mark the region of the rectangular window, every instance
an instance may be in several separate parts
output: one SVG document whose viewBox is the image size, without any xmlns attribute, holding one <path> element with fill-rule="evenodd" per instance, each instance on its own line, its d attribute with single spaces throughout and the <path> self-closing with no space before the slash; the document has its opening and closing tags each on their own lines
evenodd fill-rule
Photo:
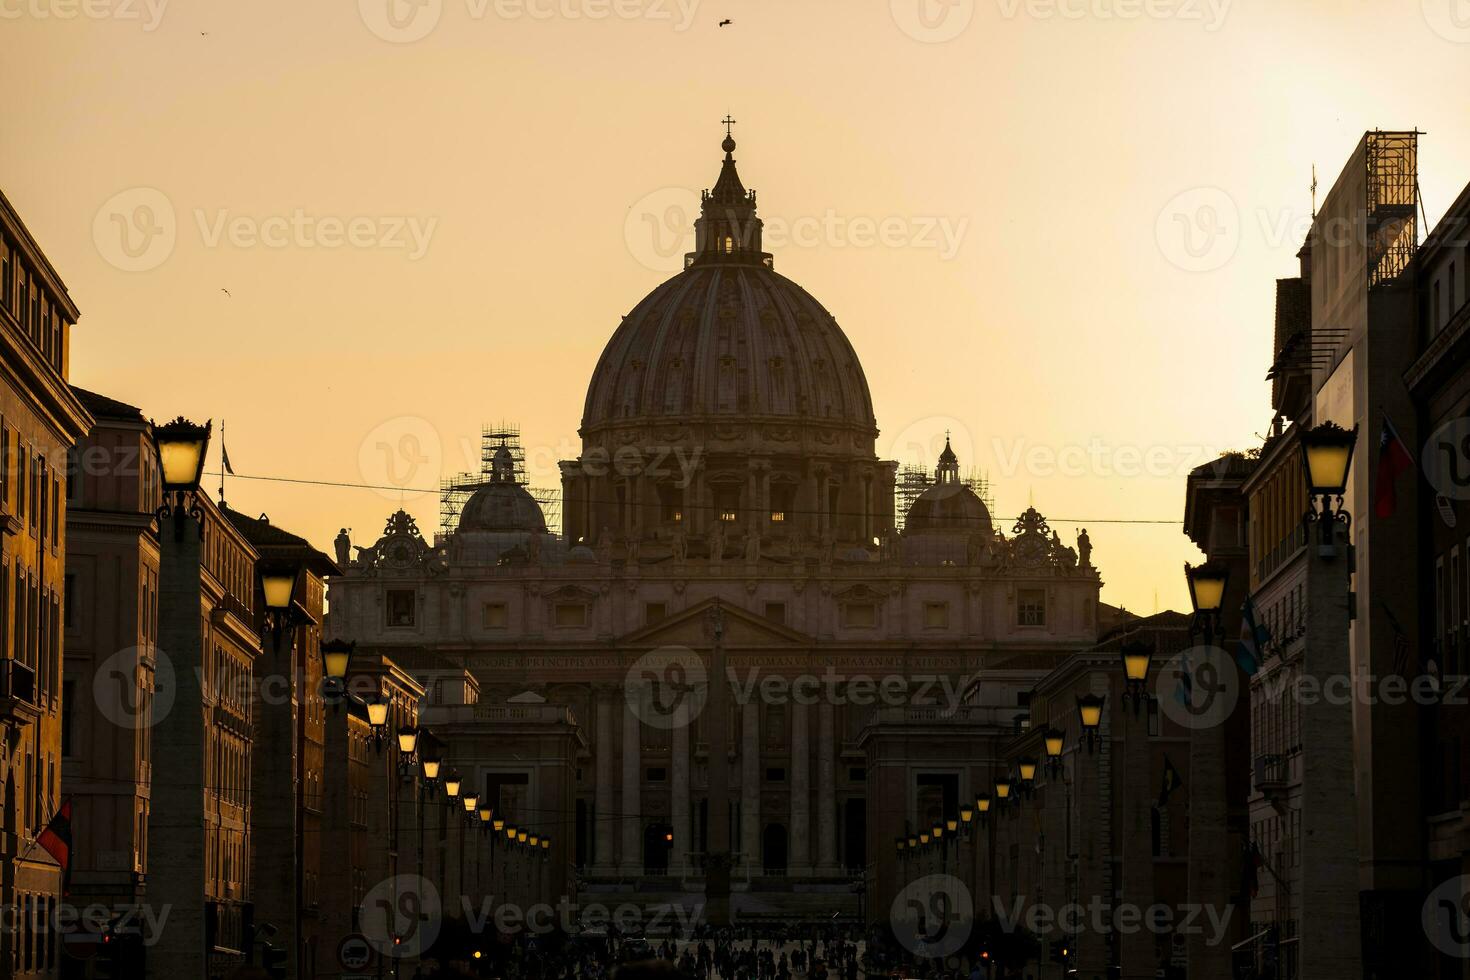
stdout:
<svg viewBox="0 0 1470 980">
<path fill-rule="evenodd" d="M 1017 596 L 1017 621 L 1019 626 L 1045 626 L 1045 589 L 1018 589 Z"/>
<path fill-rule="evenodd" d="M 949 608 L 947 602 L 924 602 L 923 620 L 925 629 L 944 629 L 949 627 Z"/>
<path fill-rule="evenodd" d="M 651 767 L 646 770 L 646 781 L 651 782 L 665 782 L 667 778 L 666 767 Z"/>
<path fill-rule="evenodd" d="M 408 589 L 392 589 L 387 591 L 387 625 L 391 627 L 412 627 L 415 623 L 416 599 L 414 590 Z"/>
<path fill-rule="evenodd" d="M 0 508 L 4 508 L 10 498 L 11 444 L 9 426 L 0 421 Z"/>
<path fill-rule="evenodd" d="M 786 771 L 784 767 L 767 767 L 765 778 L 767 782 L 786 782 Z"/>
<path fill-rule="evenodd" d="M 587 617 L 587 608 L 585 604 L 579 603 L 558 603 L 554 606 L 553 615 L 554 626 L 569 628 L 582 627 L 586 625 Z"/>
<path fill-rule="evenodd" d="M 666 616 L 666 604 L 662 602 L 650 602 L 645 604 L 645 624 L 653 624 L 663 620 Z"/>
<path fill-rule="evenodd" d="M 843 624 L 846 629 L 875 628 L 877 620 L 877 609 L 874 603 L 848 603 L 843 605 Z"/>
<path fill-rule="evenodd" d="M 771 622 L 784 625 L 786 621 L 786 606 L 784 602 L 767 602 L 765 605 L 765 618 Z"/>
<path fill-rule="evenodd" d="M 505 602 L 484 603 L 483 610 L 483 626 L 488 629 L 506 629 L 509 625 L 508 607 Z"/>
</svg>

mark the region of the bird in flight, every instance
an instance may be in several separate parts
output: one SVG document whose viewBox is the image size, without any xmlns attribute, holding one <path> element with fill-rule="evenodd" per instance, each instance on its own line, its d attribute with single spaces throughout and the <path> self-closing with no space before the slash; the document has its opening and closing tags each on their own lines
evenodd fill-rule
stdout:
<svg viewBox="0 0 1470 980">
<path fill-rule="evenodd" d="M 729 25 L 733 23 L 731 19 L 724 19 L 719 22 L 718 26 L 723 27 Z"/>
<path fill-rule="evenodd" d="M 221 287 L 221 291 L 228 297 L 232 298 L 232 295 L 227 288 Z"/>
</svg>

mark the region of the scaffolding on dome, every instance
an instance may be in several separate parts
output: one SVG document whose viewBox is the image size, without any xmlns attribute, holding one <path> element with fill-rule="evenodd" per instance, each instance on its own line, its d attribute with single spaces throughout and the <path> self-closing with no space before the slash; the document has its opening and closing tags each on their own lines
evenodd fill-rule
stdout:
<svg viewBox="0 0 1470 980">
<path fill-rule="evenodd" d="M 440 498 L 440 536 L 450 534 L 457 528 L 460 515 L 465 505 L 475 492 L 490 481 L 492 462 L 497 451 L 503 447 L 509 451 L 513 460 L 515 482 L 526 487 L 525 458 L 519 426 L 502 422 L 496 426 L 482 425 L 480 467 L 478 472 L 464 472 L 441 481 Z M 537 488 L 527 486 L 527 490 L 541 507 L 549 532 L 560 535 L 560 511 L 561 495 L 558 489 Z"/>
<path fill-rule="evenodd" d="M 917 464 L 905 464 L 898 471 L 894 486 L 895 504 L 895 523 L 899 531 L 903 530 L 907 513 L 915 500 L 936 481 L 931 471 Z M 994 499 L 988 475 L 979 470 L 972 468 L 961 478 L 961 482 L 978 496 L 991 514 L 995 513 Z"/>
</svg>

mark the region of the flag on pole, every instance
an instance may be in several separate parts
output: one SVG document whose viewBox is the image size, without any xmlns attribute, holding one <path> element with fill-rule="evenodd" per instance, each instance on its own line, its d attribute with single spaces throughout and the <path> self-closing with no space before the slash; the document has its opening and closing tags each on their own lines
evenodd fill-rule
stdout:
<svg viewBox="0 0 1470 980">
<path fill-rule="evenodd" d="M 223 469 L 230 475 L 236 475 L 229 458 L 227 448 L 224 442 L 222 434 L 221 444 Z M 223 424 L 221 427 L 223 434 Z"/>
<path fill-rule="evenodd" d="M 1380 438 L 1378 463 L 1375 479 L 1374 512 L 1376 517 L 1383 518 L 1391 517 L 1396 512 L 1397 498 L 1396 480 L 1404 471 L 1412 469 L 1414 462 L 1412 456 L 1386 413 L 1383 416 Z"/>
<path fill-rule="evenodd" d="M 69 894 L 70 866 L 72 801 L 68 798 L 63 800 L 47 825 L 36 839 L 36 844 L 46 851 L 61 866 L 63 878 L 63 895 Z"/>
<path fill-rule="evenodd" d="M 1270 634 L 1265 625 L 1259 622 L 1253 598 L 1248 595 L 1242 607 L 1241 628 L 1236 653 L 1236 660 L 1248 676 L 1255 676 L 1263 658 L 1263 652 L 1270 640 Z"/>
</svg>

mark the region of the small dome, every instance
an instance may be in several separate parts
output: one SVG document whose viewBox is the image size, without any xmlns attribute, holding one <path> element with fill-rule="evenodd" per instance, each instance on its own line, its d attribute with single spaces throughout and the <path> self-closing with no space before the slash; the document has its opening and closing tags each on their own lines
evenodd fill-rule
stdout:
<svg viewBox="0 0 1470 980">
<path fill-rule="evenodd" d="M 481 531 L 494 532 L 521 531 L 545 533 L 547 529 L 543 513 L 539 505 L 525 488 L 513 483 L 490 483 L 478 489 L 466 504 L 460 516 L 458 531 Z"/>
<path fill-rule="evenodd" d="M 961 483 L 948 483 L 931 486 L 913 502 L 907 515 L 904 527 L 905 534 L 944 531 L 991 534 L 993 530 L 991 517 L 983 501 L 968 487 Z"/>
<path fill-rule="evenodd" d="M 936 482 L 925 490 L 912 504 L 906 516 L 904 534 L 943 532 L 978 533 L 990 535 L 993 529 L 991 517 L 985 503 L 959 478 L 959 464 L 947 438 L 936 468 Z"/>
<path fill-rule="evenodd" d="M 578 544 L 571 548 L 567 555 L 567 561 L 573 563 L 595 563 L 597 559 L 595 554 L 592 549 L 584 544 Z"/>
</svg>

